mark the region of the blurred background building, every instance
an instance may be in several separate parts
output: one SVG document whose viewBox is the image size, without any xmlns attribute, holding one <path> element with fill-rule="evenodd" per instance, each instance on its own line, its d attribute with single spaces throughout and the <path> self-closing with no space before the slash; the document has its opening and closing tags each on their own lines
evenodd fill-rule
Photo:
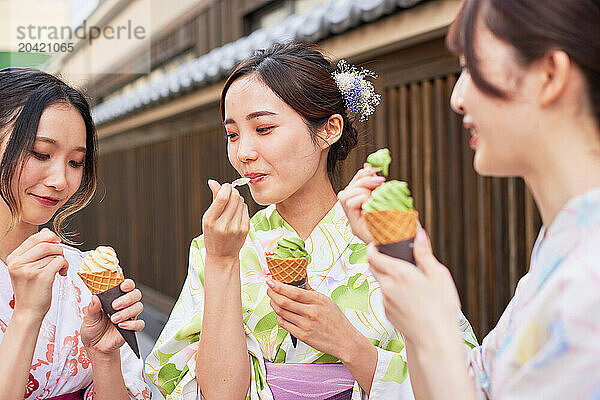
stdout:
<svg viewBox="0 0 600 400">
<path fill-rule="evenodd" d="M 91 205 L 77 216 L 71 226 L 79 232 L 83 250 L 107 243 L 116 248 L 126 272 L 142 286 L 147 306 L 166 316 L 180 291 L 187 272 L 188 247 L 192 238 L 201 234 L 201 219 L 212 198 L 206 180 L 231 181 L 237 175 L 227 161 L 224 133 L 217 105 L 225 76 L 245 57 L 277 41 L 296 40 L 317 42 L 333 61 L 343 58 L 379 73 L 375 85 L 383 101 L 369 122 L 359 125 L 361 143 L 345 162 L 339 189 L 345 185 L 372 150 L 388 146 L 392 152 L 391 177 L 408 181 L 423 223 L 430 235 L 436 256 L 451 269 L 458 287 L 464 310 L 480 339 L 493 326 L 512 295 L 516 282 L 527 269 L 530 253 L 540 222 L 532 199 L 521 180 L 480 178 L 474 172 L 468 134 L 463 130 L 461 119 L 450 110 L 449 97 L 460 70 L 456 59 L 444 46 L 444 36 L 461 3 L 455 0 L 136 0 L 71 1 L 71 24 L 108 28 L 109 35 L 121 26 L 143 27 L 145 38 L 118 42 L 107 38 L 73 40 L 74 50 L 55 54 L 46 67 L 85 88 L 94 104 L 94 117 L 98 127 L 100 155 L 100 188 Z M 247 190 L 243 192 L 252 212 L 258 210 Z"/>
</svg>

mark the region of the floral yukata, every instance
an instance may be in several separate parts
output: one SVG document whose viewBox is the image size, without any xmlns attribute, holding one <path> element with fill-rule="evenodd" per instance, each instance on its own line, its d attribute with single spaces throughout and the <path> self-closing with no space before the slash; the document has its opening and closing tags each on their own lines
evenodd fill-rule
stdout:
<svg viewBox="0 0 600 400">
<path fill-rule="evenodd" d="M 470 371 L 475 381 L 480 399 L 600 399 L 600 187 L 570 200 L 559 213 L 549 228 L 542 227 L 532 254 L 530 270 L 519 282 L 514 296 L 497 325 L 484 340 L 481 347 L 473 349 L 470 355 Z"/>
<path fill-rule="evenodd" d="M 309 284 L 313 289 L 330 297 L 340 308 L 351 323 L 378 348 L 378 359 L 370 396 L 373 399 L 412 399 L 413 395 L 406 364 L 403 338 L 386 319 L 379 285 L 368 271 L 366 245 L 353 234 L 339 201 L 319 223 L 305 242 L 310 258 L 307 272 Z M 298 237 L 295 232 L 272 205 L 256 213 L 251 220 L 249 233 L 240 253 L 243 319 L 249 356 L 251 360 L 251 381 L 246 399 L 257 400 L 273 399 L 266 377 L 265 361 L 280 363 L 340 363 L 332 356 L 318 351 L 299 341 L 297 347 L 293 347 L 290 334 L 278 326 L 268 295 L 266 281 L 269 276 L 265 255 L 282 237 Z M 199 392 L 195 378 L 196 354 L 201 328 L 203 308 L 203 284 L 205 251 L 201 235 L 192 241 L 188 275 L 181 294 L 153 351 L 146 361 L 146 373 L 170 399 L 197 399 Z M 465 340 L 471 347 L 476 344 L 470 325 L 461 314 Z M 355 381 L 352 400 L 368 398 Z"/>
<path fill-rule="evenodd" d="M 24 398 L 33 400 L 46 399 L 77 392 L 85 389 L 84 399 L 93 400 L 92 367 L 81 340 L 80 329 L 87 307 L 91 301 L 91 293 L 77 274 L 84 257 L 80 251 L 72 247 L 63 245 L 64 255 L 69 264 L 67 277 L 56 275 L 52 290 L 53 295 L 50 309 L 43 320 L 37 341 Z M 137 358 L 126 343 L 121 348 L 122 371 L 127 389 L 131 399 L 138 400 L 150 399 L 151 395 L 143 376 L 143 361 Z M 14 294 L 7 266 L 0 260 L 0 342 L 2 340 L 14 310 Z"/>
</svg>

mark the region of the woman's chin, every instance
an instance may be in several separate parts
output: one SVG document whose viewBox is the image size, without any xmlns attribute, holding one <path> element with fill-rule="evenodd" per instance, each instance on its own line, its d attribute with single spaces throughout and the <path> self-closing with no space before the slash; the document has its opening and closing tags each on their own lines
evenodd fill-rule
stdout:
<svg viewBox="0 0 600 400">
<path fill-rule="evenodd" d="M 276 204 L 286 199 L 280 195 L 276 193 L 269 192 L 264 190 L 254 190 L 251 186 L 250 192 L 253 199 L 257 204 L 263 206 L 267 206 L 272 204 Z"/>
</svg>

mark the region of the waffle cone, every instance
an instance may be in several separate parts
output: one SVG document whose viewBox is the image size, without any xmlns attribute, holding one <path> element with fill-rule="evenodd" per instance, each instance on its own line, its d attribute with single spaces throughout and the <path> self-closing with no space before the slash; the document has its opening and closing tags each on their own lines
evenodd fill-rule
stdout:
<svg viewBox="0 0 600 400">
<path fill-rule="evenodd" d="M 78 273 L 82 280 L 94 295 L 96 295 L 114 287 L 118 285 L 125 280 L 122 271 L 113 271 L 105 270 L 105 271 L 93 273 L 79 272 Z"/>
<path fill-rule="evenodd" d="M 306 278 L 307 276 L 308 257 L 306 257 L 295 259 L 285 259 L 274 257 L 273 254 L 267 254 L 266 257 L 268 267 L 271 274 L 274 279 L 283 283 L 291 283 L 299 281 Z"/>
<path fill-rule="evenodd" d="M 362 212 L 368 228 L 376 244 L 386 244 L 398 242 L 410 239 L 415 237 L 416 233 L 418 217 L 418 212 L 414 210 L 389 210 L 377 211 Z"/>
</svg>

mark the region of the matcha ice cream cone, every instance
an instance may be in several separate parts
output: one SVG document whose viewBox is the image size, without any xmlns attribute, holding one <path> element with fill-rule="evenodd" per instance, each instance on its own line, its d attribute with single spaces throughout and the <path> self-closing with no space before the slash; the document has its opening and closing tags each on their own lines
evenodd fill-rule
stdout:
<svg viewBox="0 0 600 400">
<path fill-rule="evenodd" d="M 302 288 L 305 288 L 307 277 L 307 267 L 309 263 L 309 255 L 305 249 L 305 243 L 299 238 L 284 238 L 278 241 L 277 245 L 271 253 L 266 254 L 266 260 L 271 276 L 276 280 L 283 283 Z M 297 344 L 297 339 L 292 334 L 292 342 L 295 348 Z"/>
<path fill-rule="evenodd" d="M 98 296 L 101 302 L 103 310 L 109 317 L 117 311 L 112 308 L 112 301 L 126 293 L 120 289 L 120 285 L 124 280 L 124 276 L 117 257 L 115 250 L 108 246 L 100 246 L 94 250 L 88 253 L 85 258 L 78 274 L 93 294 Z M 114 325 L 134 352 L 139 359 L 140 357 L 139 348 L 136 336 L 134 331 L 123 329 L 116 324 Z"/>
<path fill-rule="evenodd" d="M 411 262 L 416 265 L 413 254 L 413 246 L 418 223 L 418 212 L 414 210 L 412 198 L 406 182 L 392 180 L 386 182 L 374 190 L 369 198 L 362 206 L 364 219 L 376 245 L 382 253 Z M 373 167 L 381 168 L 386 176 L 391 158 L 386 148 L 370 155 L 367 160 Z"/>
</svg>

